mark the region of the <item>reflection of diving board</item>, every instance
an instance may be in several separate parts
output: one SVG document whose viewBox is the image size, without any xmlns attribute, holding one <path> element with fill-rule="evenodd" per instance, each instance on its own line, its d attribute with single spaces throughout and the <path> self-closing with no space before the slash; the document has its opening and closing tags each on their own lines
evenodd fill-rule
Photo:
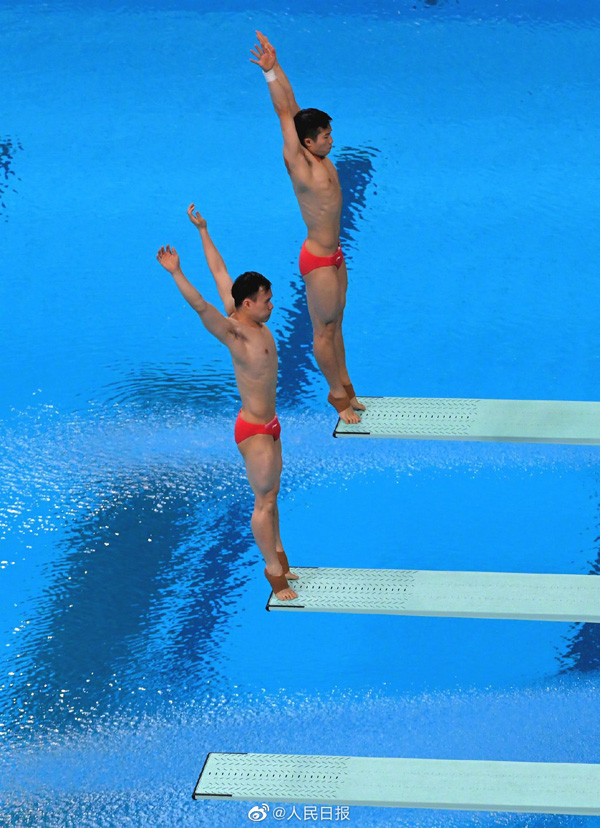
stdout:
<svg viewBox="0 0 600 828">
<path fill-rule="evenodd" d="M 367 407 L 367 411 L 361 414 L 361 422 L 355 425 L 348 425 L 339 420 L 334 432 L 335 437 L 362 436 L 412 439 L 538 442 L 587 444 L 600 444 L 600 402 L 457 399 L 382 397 L 364 397 L 359 398 Z"/>
<path fill-rule="evenodd" d="M 600 577 L 593 575 L 570 575 L 470 572 L 291 567 L 300 576 L 299 580 L 290 582 L 299 597 L 290 601 L 281 601 L 272 594 L 267 605 L 267 610 L 388 614 L 584 622 L 600 622 Z"/>
<path fill-rule="evenodd" d="M 258 801 L 342 805 L 362 805 L 398 807 L 592 815 L 600 814 L 600 764 L 582 764 L 382 758 L 306 755 L 236 754 L 210 753 L 207 758 L 192 797 Z"/>
</svg>

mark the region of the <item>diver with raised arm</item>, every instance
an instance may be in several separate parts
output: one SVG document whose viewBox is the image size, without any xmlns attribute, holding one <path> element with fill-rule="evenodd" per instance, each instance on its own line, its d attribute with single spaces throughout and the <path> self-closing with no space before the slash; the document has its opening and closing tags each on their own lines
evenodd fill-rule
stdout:
<svg viewBox="0 0 600 828">
<path fill-rule="evenodd" d="M 235 426 L 235 440 L 245 462 L 247 476 L 255 498 L 251 524 L 253 535 L 266 563 L 265 574 L 279 600 L 288 600 L 298 597 L 287 581 L 298 578 L 290 570 L 279 532 L 278 496 L 282 466 L 281 428 L 276 412 L 276 392 L 278 361 L 274 339 L 266 325 L 273 309 L 271 283 L 261 274 L 251 271 L 242 274 L 233 282 L 225 264 L 208 232 L 206 221 L 191 203 L 187 213 L 199 232 L 206 260 L 225 308 L 226 316 L 205 300 L 183 274 L 176 249 L 168 245 L 159 249 L 157 256 L 159 262 L 172 276 L 183 297 L 198 314 L 204 327 L 228 348 L 231 355 L 242 404 Z"/>
<path fill-rule="evenodd" d="M 360 423 L 359 412 L 366 408 L 358 401 L 347 370 L 342 327 L 348 281 L 346 265 L 339 241 L 342 195 L 337 171 L 328 156 L 332 146 L 330 116 L 318 109 L 300 109 L 289 81 L 281 68 L 274 48 L 262 33 L 256 32 L 259 42 L 251 52 L 255 56 L 250 60 L 262 68 L 283 135 L 283 156 L 307 230 L 307 237 L 300 252 L 299 267 L 306 286 L 307 303 L 313 327 L 313 344 L 315 358 L 329 386 L 329 400 L 345 423 Z"/>
</svg>

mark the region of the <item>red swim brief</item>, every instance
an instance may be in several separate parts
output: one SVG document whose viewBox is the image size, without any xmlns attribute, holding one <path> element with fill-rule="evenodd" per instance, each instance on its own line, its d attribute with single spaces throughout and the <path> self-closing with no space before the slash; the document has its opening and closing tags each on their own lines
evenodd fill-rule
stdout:
<svg viewBox="0 0 600 828">
<path fill-rule="evenodd" d="M 345 260 L 340 246 L 332 256 L 317 256 L 313 254 L 307 249 L 305 240 L 300 252 L 299 263 L 300 272 L 302 276 L 306 276 L 310 272 L 315 269 L 328 266 L 335 266 L 338 270 Z"/>
<path fill-rule="evenodd" d="M 273 440 L 276 441 L 280 438 L 281 426 L 279 421 L 277 415 L 269 422 L 265 424 L 261 424 L 249 423 L 243 419 L 240 411 L 236 421 L 234 434 L 236 445 L 247 439 L 258 434 L 264 434 L 272 436 Z"/>
</svg>

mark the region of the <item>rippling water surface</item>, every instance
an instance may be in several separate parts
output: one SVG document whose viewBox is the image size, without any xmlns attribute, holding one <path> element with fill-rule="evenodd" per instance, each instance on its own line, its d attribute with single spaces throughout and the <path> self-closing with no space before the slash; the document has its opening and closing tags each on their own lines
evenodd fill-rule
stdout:
<svg viewBox="0 0 600 828">
<path fill-rule="evenodd" d="M 320 106 L 333 115 L 334 156 L 345 193 L 342 234 L 351 276 L 345 335 L 354 383 L 364 394 L 597 400 L 598 186 L 596 63 L 599 19 L 589 7 L 563 2 L 386 2 L 359 7 L 349 0 L 318 11 L 309 4 L 127 2 L 114 8 L 100 1 L 84 5 L 7 3 L 0 12 L 0 38 L 7 82 L 0 147 L 0 208 L 5 270 L 0 299 L 0 341 L 3 350 L 0 408 L 0 627 L 4 633 L 0 661 L 0 814 L 9 827 L 247 825 L 247 804 L 191 802 L 190 793 L 208 751 L 255 751 L 542 761 L 600 762 L 599 635 L 595 625 L 364 616 L 268 614 L 260 558 L 248 528 L 252 499 L 232 434 L 238 403 L 228 355 L 202 328 L 153 258 L 161 243 L 175 243 L 188 276 L 217 301 L 185 208 L 194 199 L 233 273 L 256 268 L 273 280 L 285 465 L 280 506 L 283 538 L 292 561 L 300 565 L 599 573 L 599 453 L 592 447 L 331 440 L 334 418 L 324 405 L 325 387 L 311 356 L 311 331 L 296 261 L 304 230 L 280 157 L 281 143 L 264 82 L 247 60 L 254 27 L 271 35 L 302 106 Z M 599 818 L 425 812 L 352 808 L 350 824 L 365 826 L 600 826 Z"/>
</svg>

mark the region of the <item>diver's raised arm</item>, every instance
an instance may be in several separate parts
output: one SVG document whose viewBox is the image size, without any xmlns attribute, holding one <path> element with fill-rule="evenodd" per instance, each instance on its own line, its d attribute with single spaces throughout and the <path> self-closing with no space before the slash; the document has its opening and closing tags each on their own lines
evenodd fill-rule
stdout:
<svg viewBox="0 0 600 828">
<path fill-rule="evenodd" d="M 263 34 L 257 30 L 256 32 L 259 42 L 263 48 L 269 48 L 275 56 L 275 63 L 273 67 L 278 80 L 285 90 L 289 106 L 292 116 L 294 116 L 300 109 L 295 97 L 290 81 L 282 68 L 274 48 Z"/>
<path fill-rule="evenodd" d="M 196 209 L 193 202 L 187 209 L 188 218 L 199 231 L 207 264 L 215 281 L 218 292 L 224 306 L 226 314 L 230 316 L 235 310 L 235 305 L 231 292 L 231 288 L 233 283 L 223 259 L 212 239 L 207 228 L 207 222 Z"/>
<path fill-rule="evenodd" d="M 236 331 L 233 321 L 221 313 L 211 304 L 207 302 L 201 294 L 189 281 L 181 269 L 179 257 L 174 247 L 168 245 L 159 249 L 156 257 L 159 262 L 172 276 L 179 290 L 186 301 L 198 314 L 205 328 L 223 343 L 227 344 L 229 336 L 235 335 Z"/>
<path fill-rule="evenodd" d="M 263 35 L 257 32 L 259 43 L 250 51 L 255 57 L 249 60 L 261 67 L 265 75 L 274 109 L 279 118 L 284 142 L 284 157 L 291 166 L 300 159 L 304 159 L 303 150 L 296 129 L 294 118 L 299 109 L 287 78 L 280 68 L 277 59 L 275 49 Z"/>
</svg>

